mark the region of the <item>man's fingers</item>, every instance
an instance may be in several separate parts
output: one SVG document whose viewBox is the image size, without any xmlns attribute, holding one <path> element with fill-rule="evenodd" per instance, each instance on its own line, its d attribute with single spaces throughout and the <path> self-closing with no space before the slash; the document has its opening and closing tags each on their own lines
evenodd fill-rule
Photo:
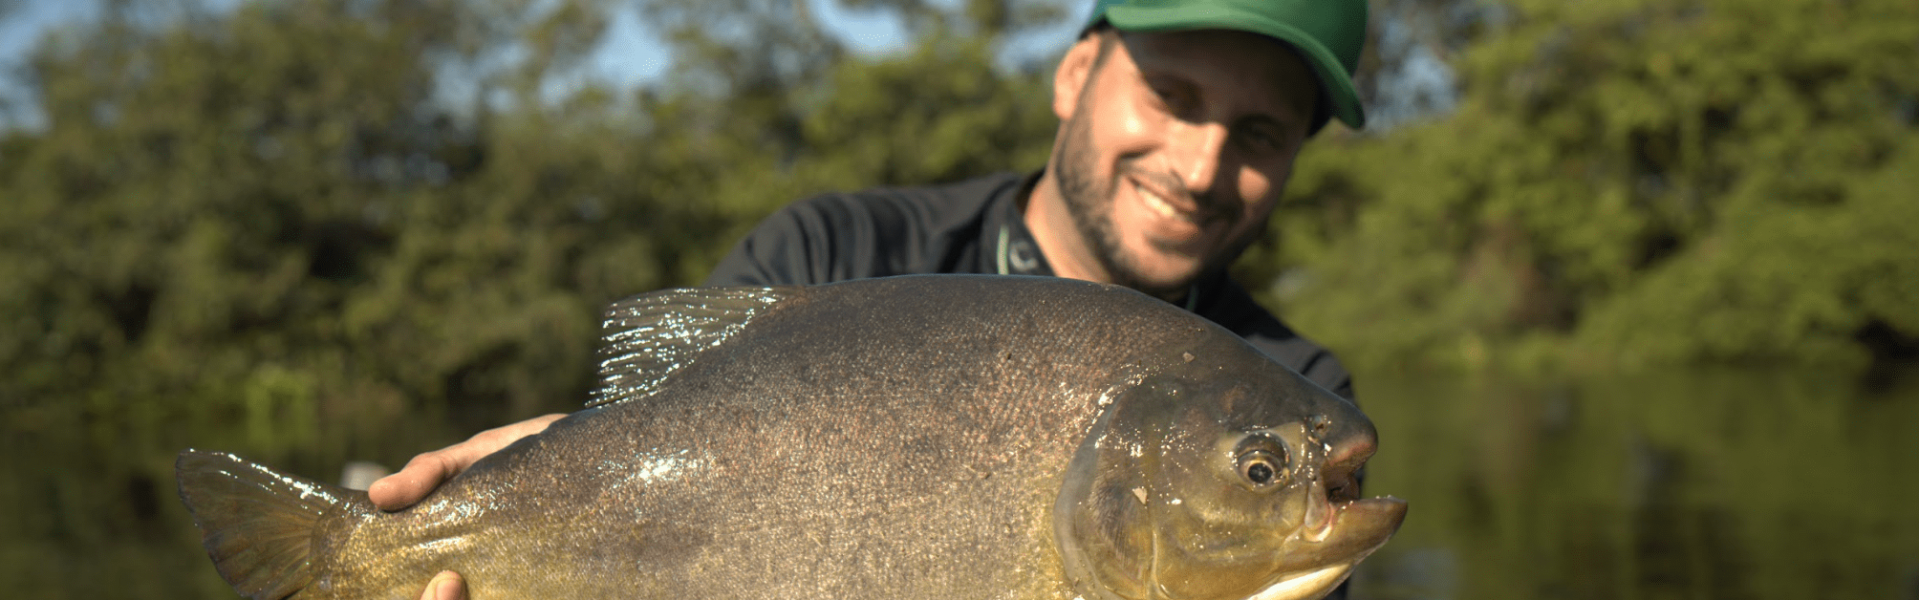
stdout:
<svg viewBox="0 0 1919 600">
<path fill-rule="evenodd" d="M 448 448 L 443 451 L 458 451 L 462 457 L 467 457 L 462 468 L 525 437 L 541 432 L 553 422 L 568 415 L 561 413 L 553 413 L 481 432 L 467 441 Z"/>
<path fill-rule="evenodd" d="M 467 600 L 463 580 L 457 573 L 450 571 L 442 571 L 431 579 L 422 595 L 420 600 Z"/>
<path fill-rule="evenodd" d="M 447 453 L 456 446 L 419 455 L 410 460 L 402 470 L 375 481 L 368 489 L 369 499 L 380 509 L 389 511 L 402 509 L 419 501 L 445 480 L 464 468 L 454 465 Z"/>
<path fill-rule="evenodd" d="M 520 439 L 543 431 L 549 424 L 567 415 L 555 413 L 542 416 L 482 432 L 461 443 L 414 457 L 402 470 L 375 481 L 367 490 L 371 501 L 380 509 L 390 511 L 402 509 L 419 501 L 446 480 L 463 471 L 482 458 L 508 446 Z"/>
<path fill-rule="evenodd" d="M 375 481 L 368 489 L 370 499 L 382 510 L 397 510 L 418 502 L 445 480 L 463 471 L 482 458 L 507 446 L 520 439 L 543 431 L 553 421 L 563 418 L 565 414 L 549 414 L 483 432 L 461 443 L 414 457 L 401 471 Z M 463 579 L 454 571 L 442 571 L 430 580 L 420 600 L 467 600 Z"/>
</svg>

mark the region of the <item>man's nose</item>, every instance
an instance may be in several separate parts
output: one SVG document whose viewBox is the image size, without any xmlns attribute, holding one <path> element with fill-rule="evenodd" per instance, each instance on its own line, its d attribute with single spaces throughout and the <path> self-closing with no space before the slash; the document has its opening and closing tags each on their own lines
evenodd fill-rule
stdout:
<svg viewBox="0 0 1919 600">
<path fill-rule="evenodd" d="M 1226 144 L 1229 138 L 1229 131 L 1225 125 L 1215 122 L 1180 123 L 1173 140 L 1174 149 L 1171 168 L 1185 186 L 1188 191 L 1197 195 L 1212 190 L 1220 171 Z"/>
</svg>

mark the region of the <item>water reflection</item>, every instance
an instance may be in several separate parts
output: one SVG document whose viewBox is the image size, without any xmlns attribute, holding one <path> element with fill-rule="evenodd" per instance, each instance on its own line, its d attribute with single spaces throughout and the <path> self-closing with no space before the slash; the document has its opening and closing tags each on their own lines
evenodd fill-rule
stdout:
<svg viewBox="0 0 1919 600">
<path fill-rule="evenodd" d="M 1356 599 L 1749 599 L 1874 598 L 1919 600 L 1919 521 L 1908 507 L 1919 488 L 1919 378 L 1895 379 L 1872 388 L 1822 372 L 1730 371 L 1564 382 L 1367 376 L 1360 392 L 1381 433 L 1382 447 L 1369 469 L 1368 492 L 1407 497 L 1412 507 L 1401 534 L 1357 572 Z M 471 428 L 432 414 L 379 419 L 403 430 L 321 417 L 317 431 L 298 436 L 255 436 L 236 419 L 207 414 L 128 417 L 129 408 L 50 404 L 0 414 L 0 570 L 0 588 L 22 598 L 234 598 L 197 547 L 196 534 L 173 492 L 171 466 L 175 452 L 187 446 L 234 451 L 298 474 L 334 475 L 349 458 L 398 464 L 413 452 L 453 441 Z M 698 457 L 655 457 L 659 475 L 677 471 Z M 257 445 L 271 439 L 310 440 L 307 446 L 280 448 Z"/>
<path fill-rule="evenodd" d="M 1919 486 L 1919 439 L 1909 431 L 1919 422 L 1919 389 L 1910 383 L 1874 391 L 1818 372 L 1721 371 L 1562 383 L 1401 379 L 1373 383 L 1361 392 L 1380 429 L 1382 448 L 1372 463 L 1368 493 L 1391 493 L 1411 499 L 1413 508 L 1401 533 L 1356 575 L 1355 598 L 1394 599 L 1511 598 L 1619 599 L 1634 598 L 1708 599 L 1919 598 L 1919 523 L 1908 506 Z"/>
</svg>

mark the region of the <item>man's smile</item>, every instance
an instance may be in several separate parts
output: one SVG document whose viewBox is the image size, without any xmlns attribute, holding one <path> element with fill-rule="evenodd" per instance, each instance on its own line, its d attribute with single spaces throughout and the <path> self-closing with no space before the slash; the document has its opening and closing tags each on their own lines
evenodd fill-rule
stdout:
<svg viewBox="0 0 1919 600">
<path fill-rule="evenodd" d="M 1210 230 L 1224 224 L 1221 215 L 1202 206 L 1192 196 L 1168 191 L 1147 179 L 1129 175 L 1126 180 L 1146 213 L 1153 218 L 1142 223 L 1149 237 L 1181 245 L 1204 242 Z"/>
<path fill-rule="evenodd" d="M 1173 202 L 1162 196 L 1146 186 L 1134 181 L 1134 188 L 1143 200 L 1145 205 L 1155 214 L 1168 219 L 1176 219 L 1196 224 L 1200 221 L 1196 208 L 1188 205 L 1175 206 Z"/>
</svg>

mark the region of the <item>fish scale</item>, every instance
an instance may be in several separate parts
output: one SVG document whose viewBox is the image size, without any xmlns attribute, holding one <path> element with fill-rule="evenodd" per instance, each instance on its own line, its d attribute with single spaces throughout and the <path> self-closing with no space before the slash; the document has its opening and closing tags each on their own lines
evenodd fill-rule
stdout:
<svg viewBox="0 0 1919 600">
<path fill-rule="evenodd" d="M 181 490 L 222 573 L 242 594 L 257 598 L 411 598 L 440 569 L 462 572 L 474 600 L 538 597 L 655 598 L 1241 598 L 1276 589 L 1303 599 L 1322 595 L 1397 528 L 1405 506 L 1397 500 L 1331 497 L 1374 444 L 1372 425 L 1349 403 L 1313 385 L 1215 325 L 1125 288 L 1059 279 L 946 275 L 898 277 L 809 287 L 677 289 L 624 300 L 609 311 L 606 358 L 592 406 L 473 465 L 412 509 L 377 512 L 360 493 L 332 490 L 296 509 L 246 517 L 247 505 L 284 506 L 291 479 L 229 455 L 188 450 L 179 463 Z M 1238 463 L 1279 454 L 1317 463 L 1275 465 L 1294 480 L 1251 485 Z M 1228 531 L 1229 553 L 1200 538 Z M 1332 534 L 1309 545 L 1300 532 L 1325 530 Z M 1347 450 L 1328 453 L 1307 446 L 1324 443 Z"/>
</svg>

